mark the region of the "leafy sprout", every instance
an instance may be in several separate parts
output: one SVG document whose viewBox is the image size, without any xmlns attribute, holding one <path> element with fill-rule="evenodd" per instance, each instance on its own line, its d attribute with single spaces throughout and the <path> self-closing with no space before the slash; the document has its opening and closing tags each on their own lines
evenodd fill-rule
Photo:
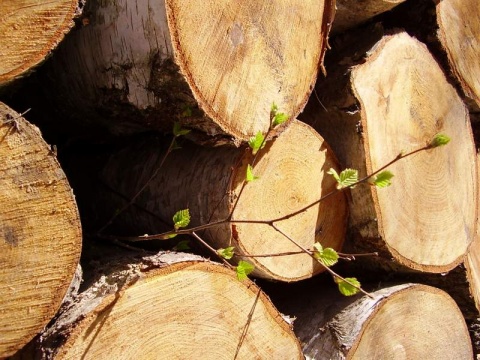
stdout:
<svg viewBox="0 0 480 360">
<path fill-rule="evenodd" d="M 253 173 L 253 169 L 251 165 L 249 164 L 247 165 L 246 174 L 246 179 L 244 179 L 248 182 L 255 180 L 256 180 L 260 177 L 254 175 Z"/>
<path fill-rule="evenodd" d="M 223 258 L 228 260 L 232 258 L 234 255 L 234 249 L 236 249 L 232 246 L 233 247 L 221 248 L 217 250 L 217 254 L 221 256 Z"/>
<path fill-rule="evenodd" d="M 378 175 L 368 181 L 372 184 L 380 188 L 382 188 L 387 187 L 391 185 L 391 180 L 394 176 L 394 174 L 387 170 L 380 172 Z"/>
<path fill-rule="evenodd" d="M 431 143 L 430 142 L 430 146 L 434 148 L 435 147 L 443 146 L 449 143 L 451 139 L 446 135 L 444 134 L 437 134 L 433 139 Z"/>
<path fill-rule="evenodd" d="M 236 268 L 236 270 L 237 278 L 240 280 L 245 280 L 248 276 L 254 269 L 254 267 L 251 263 L 241 260 L 240 260 Z"/>
<path fill-rule="evenodd" d="M 338 277 L 334 277 L 334 279 L 338 286 L 339 291 L 345 296 L 351 296 L 357 294 L 361 285 L 359 281 L 355 278 L 349 278 L 341 279 Z"/>
<path fill-rule="evenodd" d="M 358 180 L 358 172 L 357 170 L 348 168 L 344 170 L 339 174 L 337 173 L 335 169 L 331 168 L 330 169 L 327 173 L 333 176 L 337 182 L 337 189 L 341 189 L 351 187 L 349 188 L 354 188 L 353 184 L 354 184 L 359 181 Z"/>
<path fill-rule="evenodd" d="M 263 134 L 259 131 L 254 137 L 250 138 L 250 139 L 248 142 L 249 147 L 252 149 L 252 154 L 255 155 L 259 150 L 265 146 L 265 138 Z"/>
<path fill-rule="evenodd" d="M 173 221 L 175 230 L 178 230 L 179 228 L 183 228 L 188 226 L 190 222 L 190 218 L 189 209 L 185 209 L 183 210 L 177 211 L 173 217 Z"/>
<path fill-rule="evenodd" d="M 314 249 L 313 256 L 326 267 L 330 267 L 337 263 L 339 258 L 338 254 L 334 249 L 330 248 L 323 248 L 321 244 L 317 242 L 313 245 Z"/>
</svg>

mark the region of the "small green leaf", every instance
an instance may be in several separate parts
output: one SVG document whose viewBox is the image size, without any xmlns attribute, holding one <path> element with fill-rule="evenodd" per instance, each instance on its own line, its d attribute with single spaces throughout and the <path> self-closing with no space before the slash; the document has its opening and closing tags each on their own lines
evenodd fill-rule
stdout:
<svg viewBox="0 0 480 360">
<path fill-rule="evenodd" d="M 272 126 L 275 127 L 282 124 L 288 119 L 288 115 L 287 115 L 283 113 L 279 113 L 275 115 Z"/>
<path fill-rule="evenodd" d="M 173 248 L 174 251 L 184 251 L 189 250 L 191 249 L 189 245 L 189 240 L 182 240 L 175 246 Z M 175 233 L 174 235 L 176 235 Z"/>
<path fill-rule="evenodd" d="M 240 280 L 245 280 L 248 276 L 254 269 L 254 267 L 251 263 L 241 260 L 238 264 L 236 268 L 236 270 L 237 278 Z"/>
<path fill-rule="evenodd" d="M 182 111 L 182 116 L 185 117 L 191 117 L 192 115 L 192 108 L 189 106 L 185 106 L 183 113 Z"/>
<path fill-rule="evenodd" d="M 255 176 L 253 173 L 253 169 L 251 165 L 249 164 L 247 165 L 246 176 L 246 181 L 249 182 L 257 179 L 260 177 Z"/>
<path fill-rule="evenodd" d="M 260 131 L 255 135 L 257 136 L 252 137 L 248 142 L 249 145 L 252 150 L 252 154 L 255 155 L 259 150 L 265 146 L 264 137 L 264 136 Z"/>
<path fill-rule="evenodd" d="M 191 130 L 185 129 L 182 128 L 180 123 L 178 122 L 174 122 L 173 131 L 174 136 L 177 137 L 185 135 L 189 133 L 190 133 Z"/>
<path fill-rule="evenodd" d="M 332 168 L 330 168 L 330 169 L 327 173 L 331 175 L 336 179 L 337 183 L 337 189 L 341 189 L 349 187 L 354 188 L 353 184 L 355 184 L 358 180 L 358 172 L 357 170 L 348 168 L 344 170 L 339 174 Z"/>
<path fill-rule="evenodd" d="M 278 107 L 275 103 L 274 101 L 271 106 L 270 115 L 271 113 L 271 118 L 274 118 L 277 113 L 278 109 Z"/>
<path fill-rule="evenodd" d="M 330 267 L 337 263 L 339 258 L 338 254 L 334 249 L 330 248 L 325 248 L 319 260 L 325 265 L 325 266 Z"/>
<path fill-rule="evenodd" d="M 391 185 L 391 179 L 395 176 L 390 171 L 386 170 L 382 172 L 381 172 L 374 178 L 373 183 L 376 187 L 382 188 L 387 187 Z"/>
<path fill-rule="evenodd" d="M 340 293 L 341 293 L 345 296 L 351 296 L 357 294 L 361 285 L 359 281 L 355 278 L 345 278 L 345 280 L 343 280 L 337 277 L 334 278 L 334 279 L 338 286 Z"/>
<path fill-rule="evenodd" d="M 236 249 L 232 246 L 233 247 L 222 248 L 218 249 L 217 252 L 221 257 L 228 260 L 232 258 L 234 255 L 234 250 Z"/>
<path fill-rule="evenodd" d="M 178 235 L 176 234 L 169 234 L 168 236 L 167 234 L 165 238 L 167 239 L 171 239 L 176 237 Z"/>
<path fill-rule="evenodd" d="M 330 248 L 326 248 L 324 249 L 320 243 L 316 242 L 313 246 L 314 247 L 314 251 L 313 256 L 326 267 L 330 267 L 337 263 L 339 258 L 338 254 L 334 249 Z"/>
<path fill-rule="evenodd" d="M 451 139 L 446 135 L 444 134 L 437 134 L 433 139 L 430 145 L 432 147 L 437 147 L 445 145 L 449 143 Z"/>
<path fill-rule="evenodd" d="M 189 209 L 185 209 L 177 212 L 173 217 L 174 227 L 176 231 L 180 228 L 187 227 L 190 222 L 190 218 Z"/>
<path fill-rule="evenodd" d="M 329 174 L 333 176 L 337 182 L 338 183 L 340 183 L 340 178 L 338 174 L 335 169 L 331 168 L 330 168 L 328 172 L 327 170 L 327 174 Z"/>
</svg>

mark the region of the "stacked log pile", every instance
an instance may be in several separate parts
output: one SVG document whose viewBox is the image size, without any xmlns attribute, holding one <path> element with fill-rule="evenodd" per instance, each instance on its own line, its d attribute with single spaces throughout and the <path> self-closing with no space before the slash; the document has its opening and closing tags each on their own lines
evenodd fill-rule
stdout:
<svg viewBox="0 0 480 360">
<path fill-rule="evenodd" d="M 480 352 L 480 337 L 475 333 L 479 319 L 479 171 L 476 151 L 480 102 L 480 9 L 474 0 L 399 0 L 275 2 L 213 0 L 203 1 L 53 1 L 43 5 L 6 0 L 0 8 L 0 72 L 0 108 L 0 183 L 1 295 L 0 358 L 230 358 L 289 359 L 401 358 L 470 359 Z M 356 168 L 360 180 L 387 166 L 394 175 L 391 186 L 380 188 L 366 180 L 346 189 L 332 174 Z M 357 295 L 345 297 L 338 292 L 343 276 L 356 277 L 363 285 L 350 286 Z M 327 266 L 320 249 L 340 253 L 341 266 Z M 429 146 L 437 134 L 446 134 L 452 140 L 444 147 Z M 41 24 L 41 31 L 33 32 L 32 23 Z M 261 278 L 254 284 L 246 276 Z"/>
</svg>

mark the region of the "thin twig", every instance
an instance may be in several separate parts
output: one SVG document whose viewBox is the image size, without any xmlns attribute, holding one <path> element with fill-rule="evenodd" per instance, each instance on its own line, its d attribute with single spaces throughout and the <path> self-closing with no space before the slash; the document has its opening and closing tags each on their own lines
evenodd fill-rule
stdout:
<svg viewBox="0 0 480 360">
<path fill-rule="evenodd" d="M 373 296 L 369 293 L 364 290 L 359 286 L 350 282 L 349 280 L 343 277 L 334 271 L 329 267 L 325 265 L 317 259 L 315 257 L 313 252 L 307 249 L 300 244 L 287 234 L 280 229 L 274 224 L 272 224 L 272 227 L 278 232 L 288 239 L 294 244 L 301 249 L 316 261 L 327 271 L 334 277 L 338 278 L 347 283 L 361 292 L 371 298 L 373 298 Z"/>
<path fill-rule="evenodd" d="M 199 235 L 194 232 L 193 231 L 191 235 L 195 238 L 201 243 L 208 249 L 218 257 L 222 260 L 222 262 L 230 268 L 234 268 L 234 266 L 232 265 L 218 253 L 217 250 L 212 247 L 205 242 Z"/>
<path fill-rule="evenodd" d="M 173 149 L 177 137 L 174 136 L 167 150 L 163 156 L 158 166 L 150 177 L 130 200 L 130 201 L 126 204 L 107 221 L 106 224 L 101 227 L 96 233 L 101 234 L 107 227 L 111 225 L 116 218 L 133 204 L 134 204 L 135 200 L 140 196 L 145 189 L 150 183 L 157 175 L 159 171 L 162 167 L 167 157 Z"/>
</svg>

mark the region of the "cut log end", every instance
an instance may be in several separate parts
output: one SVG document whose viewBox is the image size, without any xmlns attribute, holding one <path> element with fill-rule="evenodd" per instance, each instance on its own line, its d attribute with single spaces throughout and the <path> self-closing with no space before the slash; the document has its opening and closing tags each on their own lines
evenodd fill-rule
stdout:
<svg viewBox="0 0 480 360">
<path fill-rule="evenodd" d="M 446 81 L 443 73 L 425 47 L 404 33 L 382 39 L 366 63 L 355 68 L 352 73 L 354 91 L 360 100 L 364 112 L 363 125 L 367 158 L 367 172 L 371 173 L 386 164 L 400 154 L 427 145 L 437 133 L 445 133 L 453 140 L 445 147 L 422 152 L 394 164 L 388 168 L 397 175 L 394 185 L 385 189 L 371 189 L 376 202 L 378 222 L 387 245 L 400 261 L 410 267 L 435 272 L 450 270 L 462 261 L 468 247 L 474 237 L 474 226 L 477 212 L 476 157 L 467 110 L 453 88 Z"/>
<path fill-rule="evenodd" d="M 406 358 L 419 359 L 424 358 L 449 359 L 453 356 L 458 359 L 471 359 L 473 355 L 469 334 L 463 317 L 455 302 L 445 292 L 431 287 L 419 285 L 408 287 L 400 286 L 401 290 L 393 288 L 381 295 L 389 298 L 379 300 L 375 310 L 371 312 L 349 354 L 348 358 Z M 358 314 L 364 313 L 365 309 L 352 307 L 351 311 L 358 311 Z M 354 313 L 348 314 L 353 317 Z"/>
<path fill-rule="evenodd" d="M 254 173 L 259 175 L 258 179 L 246 185 L 233 215 L 233 219 L 268 220 L 289 216 L 290 217 L 273 224 L 294 240 L 292 241 L 271 227 L 264 224 L 234 224 L 233 237 L 244 255 L 257 255 L 277 253 L 300 252 L 301 248 L 312 249 L 315 242 L 319 242 L 324 246 L 340 250 L 345 236 L 345 227 L 347 215 L 346 200 L 343 193 L 336 193 L 303 212 L 290 216 L 302 208 L 317 201 L 323 196 L 335 190 L 336 180 L 326 172 L 331 168 L 339 169 L 337 161 L 328 145 L 311 127 L 296 120 L 287 130 L 264 149 L 265 153 L 254 167 Z M 258 268 L 257 274 L 279 280 L 294 281 L 309 277 L 325 269 L 307 254 L 301 253 L 296 255 L 251 258 Z M 244 163 L 237 171 L 237 183 L 242 185 L 249 156 L 244 159 Z"/>
<path fill-rule="evenodd" d="M 199 358 L 232 359 L 238 351 L 237 359 L 248 359 L 253 353 L 260 358 L 278 358 L 301 359 L 300 346 L 291 329 L 259 288 L 249 281 L 241 282 L 236 279 L 235 273 L 217 264 L 189 261 L 147 271 L 114 294 L 109 295 L 70 325 L 66 341 L 54 350 L 58 359 L 84 358 L 89 359 L 106 358 L 178 358 L 186 359 Z M 242 334 L 249 320 L 247 335 L 242 340 Z M 87 291 L 96 291 L 95 285 Z M 114 278 L 110 276 L 110 284 Z"/>
<path fill-rule="evenodd" d="M 71 281 L 79 260 L 81 248 L 81 233 L 79 217 L 72 191 L 55 157 L 37 129 L 16 113 L 0 103 L 0 171 L 0 264 L 0 312 L 2 316 L 0 322 L 0 357 L 11 355 L 29 341 L 52 318 L 59 307 Z"/>
<path fill-rule="evenodd" d="M 166 0 L 169 25 L 177 61 L 193 92 L 206 114 L 210 117 L 228 133 L 242 140 L 247 140 L 259 131 L 266 133 L 269 127 L 269 112 L 273 101 L 281 111 L 289 115 L 290 122 L 298 115 L 305 105 L 315 81 L 318 69 L 323 59 L 329 27 L 324 23 L 330 20 L 332 8 L 330 1 L 304 2 L 294 4 L 288 1 L 278 1 L 267 6 L 263 3 L 252 1 L 246 2 Z M 295 31 L 284 31 L 283 24 L 288 24 Z"/>
<path fill-rule="evenodd" d="M 42 62 L 63 38 L 73 25 L 73 18 L 78 5 L 78 0 L 59 0 L 44 2 L 31 1 L 3 0 L 0 5 L 0 13 L 2 17 L 0 24 L 0 43 L 3 49 L 0 58 L 0 85 L 5 84 L 28 71 L 33 67 Z"/>
<path fill-rule="evenodd" d="M 480 63 L 479 59 L 480 49 L 480 25 L 478 21 L 480 17 L 480 8 L 476 0 L 447 0 L 440 1 L 437 7 L 438 36 L 446 52 L 452 69 L 460 83 L 465 94 L 475 100 L 478 106 L 480 106 Z"/>
<path fill-rule="evenodd" d="M 459 308 L 451 297 L 443 291 L 430 286 L 409 283 L 387 287 L 373 292 L 369 295 L 354 299 L 347 299 L 324 289 L 315 302 L 310 301 L 309 306 L 291 303 L 284 304 L 290 314 L 298 316 L 293 328 L 302 343 L 303 352 L 307 359 L 452 359 L 472 359 L 472 347 L 466 323 Z"/>
</svg>

